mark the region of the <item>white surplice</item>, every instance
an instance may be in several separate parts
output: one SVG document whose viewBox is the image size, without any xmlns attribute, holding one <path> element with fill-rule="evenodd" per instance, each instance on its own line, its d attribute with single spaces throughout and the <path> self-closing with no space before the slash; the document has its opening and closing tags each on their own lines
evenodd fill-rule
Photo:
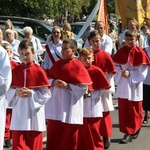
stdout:
<svg viewBox="0 0 150 150">
<path fill-rule="evenodd" d="M 11 70 L 10 61 L 7 53 L 5 49 L 0 46 L 0 112 L 1 110 L 0 117 L 0 150 L 3 150 L 4 133 L 5 127 L 5 123 L 6 111 L 6 107 L 7 107 L 5 94 L 9 88 L 11 83 L 12 78 L 11 77 Z"/>
<path fill-rule="evenodd" d="M 10 88 L 8 92 L 7 93 L 7 97 L 9 101 L 10 105 L 13 109 L 11 123 L 10 129 L 13 130 L 18 130 L 39 131 L 43 131 L 46 129 L 45 126 L 45 116 L 44 112 L 45 106 L 46 101 L 49 99 L 51 94 L 49 89 L 47 88 L 49 87 L 45 87 L 41 88 L 35 89 L 30 89 L 32 93 L 32 95 L 31 97 L 23 98 L 20 97 L 15 95 L 17 88 Z"/>
<path fill-rule="evenodd" d="M 98 117 L 102 117 L 103 115 L 103 113 L 101 113 L 105 110 L 103 110 L 103 106 L 101 100 L 102 91 L 100 90 L 96 90 L 98 91 L 91 91 L 90 95 L 92 96 L 90 97 L 88 97 L 84 99 L 84 117 L 93 118 Z"/>
<path fill-rule="evenodd" d="M 127 99 L 130 101 L 139 101 L 143 100 L 143 82 L 145 79 L 147 75 L 148 69 L 148 65 L 146 65 L 132 66 L 128 63 L 122 65 L 115 63 L 116 70 L 117 72 L 115 76 L 115 81 L 117 85 L 116 93 L 116 97 Z M 122 77 L 121 74 L 121 73 L 123 69 L 125 69 L 129 70 L 130 74 L 131 75 L 127 78 Z"/>
<path fill-rule="evenodd" d="M 115 92 L 114 78 L 114 74 L 112 73 L 105 73 L 105 75 L 111 87 L 110 89 L 104 90 L 103 91 L 102 98 L 101 96 L 103 107 L 104 112 L 113 111 L 114 110 L 113 101 L 112 99 L 113 95 Z"/>
<path fill-rule="evenodd" d="M 61 89 L 54 86 L 51 89 L 52 97 L 47 101 L 46 106 L 46 111 L 45 109 L 46 115 L 46 119 L 48 119 L 59 120 L 59 121 L 71 124 L 83 124 L 83 95 L 87 89 L 88 88 L 87 85 L 77 85 L 69 84 L 70 88 L 68 89 Z"/>
</svg>

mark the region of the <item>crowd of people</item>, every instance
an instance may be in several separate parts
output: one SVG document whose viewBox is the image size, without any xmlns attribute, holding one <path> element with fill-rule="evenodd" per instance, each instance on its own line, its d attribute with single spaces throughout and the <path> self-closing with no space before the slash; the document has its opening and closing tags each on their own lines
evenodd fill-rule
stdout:
<svg viewBox="0 0 150 150">
<path fill-rule="evenodd" d="M 106 24 L 101 21 L 96 21 L 94 29 L 88 28 L 83 37 L 85 42 L 82 49 L 78 51 L 80 56 L 76 57 L 77 47 L 77 43 L 75 40 L 69 23 L 65 22 L 62 26 L 63 30 L 58 26 L 54 26 L 52 32 L 52 36 L 48 37 L 45 48 L 46 50 L 42 62 L 39 62 L 38 56 L 42 55 L 37 51 L 42 49 L 39 39 L 33 36 L 33 32 L 32 28 L 27 26 L 23 30 L 25 37 L 21 42 L 17 38 L 17 34 L 10 20 L 6 20 L 6 30 L 4 30 L 4 37 L 1 29 L 0 32 L 0 59 L 1 63 L 0 70 L 0 87 L 1 91 L 0 104 L 1 112 L 0 117 L 1 121 L 0 136 L 0 150 L 2 150 L 4 140 L 4 147 L 12 147 L 12 150 L 42 150 L 43 131 L 47 131 L 46 149 L 49 150 L 101 150 L 108 149 L 111 145 L 111 138 L 113 130 L 111 113 L 114 109 L 112 98 L 115 95 L 118 99 L 119 129 L 124 135 L 120 142 L 122 144 L 126 144 L 137 138 L 140 132 L 143 123 L 148 123 L 150 107 L 149 97 L 150 83 L 150 33 L 147 25 L 143 25 L 140 30 L 134 20 L 130 20 L 127 28 L 119 27 L 119 33 L 117 33 L 116 26 L 111 21 L 109 24 L 109 30 L 108 35 L 105 34 Z M 145 111 L 145 115 L 143 118 L 143 108 Z"/>
</svg>

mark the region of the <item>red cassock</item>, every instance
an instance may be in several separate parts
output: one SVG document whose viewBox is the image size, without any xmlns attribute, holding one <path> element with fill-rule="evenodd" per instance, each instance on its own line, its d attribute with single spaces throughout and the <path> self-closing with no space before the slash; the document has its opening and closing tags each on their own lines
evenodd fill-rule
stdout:
<svg viewBox="0 0 150 150">
<path fill-rule="evenodd" d="M 80 135 L 82 139 L 83 140 L 79 141 L 79 148 L 77 149 L 81 150 L 86 149 L 86 150 L 97 149 L 102 150 L 104 149 L 103 142 L 101 138 L 101 136 L 99 132 L 100 125 L 101 119 L 100 117 L 84 117 L 84 123 L 82 127 L 81 129 L 80 127 L 79 137 Z M 86 67 L 87 70 L 92 80 L 92 84 L 90 85 L 89 86 L 89 91 L 97 91 L 105 89 L 109 89 L 110 87 L 110 85 L 107 80 L 104 73 L 99 67 L 92 65 L 90 67 Z M 86 103 L 86 100 L 85 101 Z"/>
<path fill-rule="evenodd" d="M 100 49 L 95 52 L 94 53 L 94 60 L 93 65 L 97 66 L 97 67 L 101 68 L 104 73 L 109 73 L 114 74 L 116 73 L 116 69 L 115 68 L 114 63 L 111 57 L 108 53 L 101 49 Z M 103 116 L 101 120 L 101 124 L 100 129 L 101 135 L 106 137 L 109 138 L 111 136 L 112 132 L 112 121 L 111 116 L 109 111 L 107 112 L 103 112 Z"/>
<path fill-rule="evenodd" d="M 120 131 L 127 134 L 133 134 L 137 132 L 141 127 L 142 123 L 142 101 L 137 102 L 133 101 L 129 101 L 128 99 L 118 98 L 118 104 L 120 109 L 119 110 L 119 115 Z M 117 52 L 113 57 L 113 61 L 118 64 L 122 65 L 128 63 L 132 66 L 148 65 L 150 63 L 149 58 L 145 52 L 144 50 L 139 47 L 135 46 L 131 47 L 125 46 L 118 50 Z M 128 114 L 130 114 L 130 118 L 128 115 L 123 115 L 126 113 L 127 109 L 128 106 Z M 128 121 L 131 120 L 133 121 Z"/>
<path fill-rule="evenodd" d="M 116 68 L 115 70 L 114 64 L 112 60 L 112 59 L 108 53 L 100 49 L 101 50 L 99 50 L 95 52 L 94 53 L 94 60 L 93 65 L 100 67 L 103 71 L 105 73 L 116 73 Z"/>
<path fill-rule="evenodd" d="M 99 67 L 92 65 L 91 66 L 86 68 L 91 78 L 92 82 L 91 86 L 90 84 L 89 86 L 89 90 L 92 91 L 105 89 L 109 89 L 110 87 L 110 86 L 106 78 L 104 73 L 103 72 Z"/>
<path fill-rule="evenodd" d="M 47 77 L 43 69 L 38 65 L 32 62 L 31 62 L 27 64 L 26 65 L 22 63 L 23 64 L 19 64 L 14 70 L 13 68 L 12 75 L 12 82 L 11 87 L 24 87 L 24 82 L 26 81 L 25 85 L 26 87 L 31 89 L 36 88 L 45 87 L 49 87 L 50 85 Z M 24 75 L 25 73 L 24 72 L 26 68 L 26 78 L 25 80 L 25 75 Z"/>
<path fill-rule="evenodd" d="M 125 46 L 123 47 L 119 50 L 117 52 L 113 57 L 114 58 L 112 58 L 115 63 L 122 64 L 126 64 L 128 62 L 128 58 L 129 58 L 129 62 L 131 66 L 138 66 L 142 64 L 149 64 L 150 62 L 149 58 L 144 51 L 144 50 L 139 47 L 136 46 L 132 47 Z"/>
<path fill-rule="evenodd" d="M 47 138 L 47 144 L 46 149 L 49 150 L 57 150 L 59 149 L 64 150 L 68 149 L 68 150 L 72 149 L 76 149 L 78 140 L 78 132 L 79 128 L 81 125 L 76 124 L 62 123 L 61 121 L 53 120 L 49 120 L 48 122 L 47 131 L 47 135 L 49 135 Z M 62 59 L 58 60 L 47 73 L 48 78 L 53 79 L 59 79 L 67 83 L 69 83 L 75 85 L 90 85 L 92 82 L 90 77 L 86 69 L 82 63 L 78 60 L 74 58 L 72 59 L 66 60 Z M 64 137 L 60 139 L 60 135 Z"/>
<path fill-rule="evenodd" d="M 47 73 L 48 78 L 57 79 L 59 79 L 66 82 L 67 83 L 71 83 L 77 85 L 88 85 L 92 83 L 91 79 L 86 69 L 80 61 L 74 58 L 66 61 L 62 59 L 57 61 Z"/>
<path fill-rule="evenodd" d="M 24 86 L 30 89 L 45 87 L 50 87 L 50 85 L 47 77 L 46 74 L 42 68 L 38 65 L 32 62 L 29 63 L 25 65 L 24 63 L 20 64 L 12 70 L 12 82 L 11 87 L 20 88 L 24 87 Z M 12 138 L 16 140 L 13 140 L 13 146 L 12 148 L 13 150 L 18 149 L 18 141 L 21 146 L 23 146 L 23 149 L 42 149 L 42 132 L 38 131 L 21 131 L 13 130 L 12 133 Z M 26 144 L 27 143 L 29 144 Z"/>
</svg>

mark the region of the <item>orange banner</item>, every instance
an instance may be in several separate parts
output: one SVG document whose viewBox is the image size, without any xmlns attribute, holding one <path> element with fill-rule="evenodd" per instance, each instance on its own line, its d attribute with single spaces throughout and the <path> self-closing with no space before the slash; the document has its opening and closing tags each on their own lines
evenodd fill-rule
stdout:
<svg viewBox="0 0 150 150">
<path fill-rule="evenodd" d="M 105 24 L 105 34 L 108 34 L 108 26 L 107 13 L 106 0 L 101 0 L 99 9 L 98 18 L 97 20 L 99 21 L 103 21 Z"/>
<path fill-rule="evenodd" d="M 116 4 L 117 2 L 119 12 L 122 19 L 123 26 L 126 27 L 129 20 L 133 19 L 134 20 L 138 23 L 139 27 L 140 26 L 145 22 L 148 24 L 146 25 L 150 25 L 150 0 L 116 0 Z"/>
</svg>

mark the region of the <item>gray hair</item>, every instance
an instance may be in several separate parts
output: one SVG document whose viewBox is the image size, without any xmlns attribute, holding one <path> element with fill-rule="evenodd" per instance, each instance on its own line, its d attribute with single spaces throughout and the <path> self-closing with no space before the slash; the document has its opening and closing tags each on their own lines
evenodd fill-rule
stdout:
<svg viewBox="0 0 150 150">
<path fill-rule="evenodd" d="M 14 35 L 14 31 L 10 29 L 6 29 L 8 30 L 5 30 L 5 36 L 7 34 Z"/>
<path fill-rule="evenodd" d="M 28 33 L 33 34 L 33 29 L 29 26 L 27 26 L 23 28 L 23 33 Z"/>
</svg>

